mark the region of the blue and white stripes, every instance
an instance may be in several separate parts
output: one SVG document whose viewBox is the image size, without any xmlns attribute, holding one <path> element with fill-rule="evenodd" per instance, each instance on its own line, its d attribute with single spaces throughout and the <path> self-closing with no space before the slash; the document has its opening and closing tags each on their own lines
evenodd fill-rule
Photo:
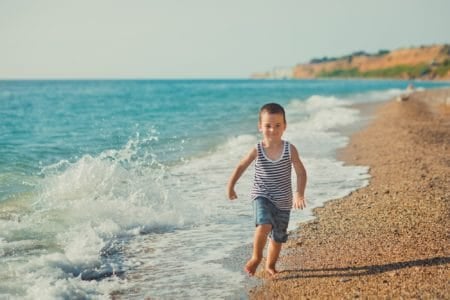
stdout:
<svg viewBox="0 0 450 300">
<path fill-rule="evenodd" d="M 282 155 L 276 160 L 272 160 L 266 156 L 261 142 L 256 145 L 257 151 L 257 157 L 255 165 L 255 172 L 253 188 L 251 194 L 251 198 L 254 199 L 259 196 L 265 197 L 271 201 L 275 206 L 281 210 L 290 210 L 292 207 L 292 186 L 291 175 L 292 167 L 290 151 L 290 142 L 284 141 L 284 145 Z"/>
</svg>

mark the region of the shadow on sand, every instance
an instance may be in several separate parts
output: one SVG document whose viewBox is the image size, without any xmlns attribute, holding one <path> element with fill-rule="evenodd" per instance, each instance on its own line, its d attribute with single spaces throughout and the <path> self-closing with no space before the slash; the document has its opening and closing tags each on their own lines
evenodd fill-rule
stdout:
<svg viewBox="0 0 450 300">
<path fill-rule="evenodd" d="M 369 275 L 373 275 L 413 267 L 426 267 L 449 264 L 450 262 L 450 257 L 435 257 L 431 258 L 423 259 L 401 262 L 397 262 L 379 265 L 375 265 L 354 267 L 332 268 L 302 269 L 284 270 L 279 273 L 277 280 L 286 280 L 300 278 L 308 278 L 345 277 L 349 277 Z M 283 276 L 284 273 L 289 273 L 289 275 Z"/>
</svg>

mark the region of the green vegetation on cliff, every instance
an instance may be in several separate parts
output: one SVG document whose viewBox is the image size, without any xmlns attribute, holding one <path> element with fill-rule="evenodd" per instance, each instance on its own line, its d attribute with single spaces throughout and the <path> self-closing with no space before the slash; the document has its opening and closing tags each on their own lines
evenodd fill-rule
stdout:
<svg viewBox="0 0 450 300">
<path fill-rule="evenodd" d="M 450 59 L 447 59 L 443 64 L 438 66 L 435 71 L 438 76 L 445 76 L 446 73 L 447 75 L 450 70 Z"/>
<path fill-rule="evenodd" d="M 374 78 L 419 78 L 428 75 L 432 77 L 439 77 L 443 76 L 449 72 L 450 68 L 450 60 L 447 60 L 444 64 L 434 67 L 427 64 L 409 65 L 400 65 L 393 67 L 362 72 L 356 68 L 346 69 L 335 69 L 331 71 L 321 71 L 317 77 L 322 78 L 349 78 L 353 77 Z"/>
<path fill-rule="evenodd" d="M 381 49 L 376 53 L 372 54 L 364 51 L 357 51 L 352 53 L 352 54 L 339 57 L 329 57 L 315 58 L 311 59 L 309 63 L 312 64 L 320 64 L 320 63 L 336 61 L 341 60 L 346 60 L 350 61 L 354 58 L 352 57 L 360 56 L 377 57 L 385 55 L 389 53 L 391 51 L 383 49 Z"/>
</svg>

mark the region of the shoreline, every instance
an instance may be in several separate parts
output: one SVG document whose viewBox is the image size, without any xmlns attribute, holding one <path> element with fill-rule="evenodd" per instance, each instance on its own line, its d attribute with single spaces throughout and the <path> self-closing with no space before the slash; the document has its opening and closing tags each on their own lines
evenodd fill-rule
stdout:
<svg viewBox="0 0 450 300">
<path fill-rule="evenodd" d="M 283 249 L 279 262 L 280 273 L 275 280 L 267 280 L 260 271 L 256 274 L 263 279 L 261 285 L 249 291 L 250 299 L 343 298 L 366 297 L 447 298 L 450 293 L 448 282 L 450 275 L 450 240 L 449 235 L 450 221 L 450 161 L 446 155 L 450 148 L 450 89 L 432 89 L 411 94 L 406 101 L 399 102 L 394 100 L 378 104 L 374 117 L 368 120 L 369 124 L 353 131 L 348 145 L 337 153 L 338 158 L 348 164 L 369 166 L 371 176 L 369 185 L 353 192 L 346 197 L 328 202 L 322 207 L 314 209 L 315 220 L 302 224 L 291 234 L 291 238 Z"/>
</svg>

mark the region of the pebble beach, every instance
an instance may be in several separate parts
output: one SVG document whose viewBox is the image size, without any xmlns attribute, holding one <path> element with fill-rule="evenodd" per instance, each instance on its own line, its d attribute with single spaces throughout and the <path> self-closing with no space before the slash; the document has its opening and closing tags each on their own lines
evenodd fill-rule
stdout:
<svg viewBox="0 0 450 300">
<path fill-rule="evenodd" d="M 450 89 L 435 89 L 412 93 L 408 96 L 379 104 L 370 123 L 364 129 L 352 134 L 349 144 L 338 152 L 338 157 L 349 164 L 369 166 L 371 178 L 368 186 L 360 189 L 343 198 L 327 202 L 324 207 L 314 209 L 316 219 L 303 224 L 291 234 L 290 239 L 283 249 L 278 266 L 280 273 L 273 279 L 267 278 L 261 270 L 255 275 L 262 279 L 260 285 L 249 291 L 250 299 L 318 299 L 331 298 L 348 299 L 352 298 L 413 299 L 450 299 Z"/>
</svg>

